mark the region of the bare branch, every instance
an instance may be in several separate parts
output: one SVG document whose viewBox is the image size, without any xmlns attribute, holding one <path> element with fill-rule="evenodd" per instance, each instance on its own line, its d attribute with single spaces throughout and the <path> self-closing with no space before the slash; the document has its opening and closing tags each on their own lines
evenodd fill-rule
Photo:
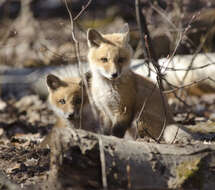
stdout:
<svg viewBox="0 0 215 190">
<path fill-rule="evenodd" d="M 82 6 L 82 10 L 74 17 L 73 21 L 76 21 L 83 13 L 88 7 L 91 3 L 92 1 L 93 0 L 89 0 L 85 6 Z"/>
<path fill-rule="evenodd" d="M 163 92 L 169 94 L 167 93 L 171 93 L 180 89 L 192 86 L 204 81 L 209 79 L 210 78 L 210 79 L 212 78 L 208 77 L 207 78 L 201 79 L 197 81 L 195 81 L 189 84 L 178 87 L 174 89 L 170 90 L 163 91 Z"/>
<path fill-rule="evenodd" d="M 158 63 L 158 59 L 153 48 L 151 40 L 147 26 L 146 20 L 143 14 L 141 14 L 140 2 L 141 1 L 137 0 L 135 2 L 136 11 L 136 15 L 137 23 L 139 27 L 141 39 L 143 47 L 144 55 L 146 59 L 151 60 L 154 68 L 155 68 L 157 75 L 157 82 L 160 90 L 160 94 L 162 99 L 162 102 L 164 110 L 165 120 L 164 118 L 163 128 L 161 133 L 159 137 L 158 136 L 158 140 L 159 142 L 161 138 L 166 125 L 166 118 L 167 114 L 166 107 L 163 94 L 162 92 L 164 88 L 163 89 L 162 79 L 162 75 L 160 67 Z"/>
<path fill-rule="evenodd" d="M 67 2 L 67 0 L 65 0 L 65 4 L 70 17 L 71 25 L 71 29 L 73 41 L 75 42 L 75 48 L 78 61 L 79 68 L 80 74 L 85 85 L 88 96 L 91 106 L 95 118 L 97 118 L 96 113 L 96 112 L 92 98 L 90 91 L 88 87 L 87 81 L 85 75 L 84 76 L 82 65 L 80 53 L 79 44 L 78 40 L 76 38 L 74 31 L 74 21 L 70 10 L 69 9 Z M 102 173 L 102 180 L 103 188 L 106 189 L 107 189 L 107 178 L 106 173 L 105 158 L 103 146 L 102 140 L 100 134 L 98 138 L 99 140 L 99 146 L 100 154 L 100 158 Z M 76 16 L 78 18 L 85 9 L 86 11 L 86 7 L 83 11 L 83 8 L 80 14 L 78 14 L 78 17 Z M 83 109 L 83 98 L 82 101 L 82 106 L 81 106 Z M 90 4 L 87 4 L 87 8 L 89 5 Z M 91 1 L 87 2 L 90 3 Z"/>
</svg>

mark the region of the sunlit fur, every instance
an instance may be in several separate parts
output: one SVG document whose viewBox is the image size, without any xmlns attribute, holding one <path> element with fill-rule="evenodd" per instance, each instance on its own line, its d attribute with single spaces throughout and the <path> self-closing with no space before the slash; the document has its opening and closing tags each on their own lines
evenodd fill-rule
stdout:
<svg viewBox="0 0 215 190">
<path fill-rule="evenodd" d="M 64 80 L 67 84 L 69 86 L 65 87 L 60 87 L 57 89 L 53 90 L 49 88 L 49 101 L 52 108 L 59 117 L 62 117 L 66 119 L 69 119 L 69 115 L 74 113 L 74 119 L 77 119 L 79 116 L 80 109 L 81 105 L 81 101 L 79 104 L 74 104 L 75 100 L 82 96 L 81 93 L 81 88 L 80 84 L 79 86 L 80 78 L 65 78 Z M 64 101 L 65 99 L 65 104 L 63 104 L 59 101 L 63 99 Z"/>
<path fill-rule="evenodd" d="M 112 75 L 112 74 L 116 73 L 118 74 L 117 78 L 121 76 L 122 74 L 126 73 L 129 68 L 132 54 L 131 48 L 129 44 L 128 45 L 126 39 L 126 35 L 124 35 L 116 33 L 117 34 L 107 35 L 102 35 L 109 43 L 101 43 L 99 47 L 94 48 L 94 47 L 90 48 L 88 56 L 89 61 L 94 63 L 90 64 L 91 70 L 93 73 L 96 69 L 96 72 L 110 80 L 113 80 Z M 108 59 L 107 63 L 103 63 L 101 59 L 103 58 L 107 58 Z M 119 59 L 123 59 L 123 61 L 119 63 Z"/>
<path fill-rule="evenodd" d="M 162 101 L 159 89 L 149 80 L 138 75 L 131 71 L 129 67 L 132 55 L 132 50 L 128 42 L 129 40 L 129 31 L 125 31 L 124 33 L 117 33 L 104 35 L 95 30 L 91 29 L 88 32 L 88 39 L 89 51 L 88 58 L 92 75 L 91 93 L 96 107 L 102 113 L 104 132 L 106 134 L 111 134 L 119 137 L 123 137 L 126 131 L 136 124 L 137 117 L 139 118 L 138 127 L 139 125 L 138 132 L 143 136 L 148 134 L 143 130 L 146 129 L 154 137 L 158 137 L 162 130 L 163 125 L 173 123 L 170 107 L 169 109 L 165 96 Z M 145 104 L 142 114 L 138 117 L 142 107 Z M 121 57 L 123 61 L 119 63 L 119 58 Z M 166 106 L 167 112 L 164 111 L 164 105 Z M 101 58 L 108 58 L 105 61 Z M 113 76 L 117 71 L 117 75 Z"/>
<path fill-rule="evenodd" d="M 53 110 L 58 116 L 59 119 L 63 119 L 67 125 L 73 124 L 72 125 L 76 128 L 81 128 L 87 130 L 93 131 L 95 132 L 97 126 L 91 111 L 87 95 L 86 96 L 86 91 L 81 81 L 81 78 L 77 77 L 72 77 L 68 78 L 65 78 L 60 80 L 67 84 L 66 86 L 60 86 L 60 87 L 56 89 L 51 89 L 48 85 L 49 95 L 49 101 L 50 105 Z M 61 102 L 62 98 L 65 102 L 65 104 L 62 104 Z M 70 116 L 73 114 L 73 117 Z"/>
</svg>

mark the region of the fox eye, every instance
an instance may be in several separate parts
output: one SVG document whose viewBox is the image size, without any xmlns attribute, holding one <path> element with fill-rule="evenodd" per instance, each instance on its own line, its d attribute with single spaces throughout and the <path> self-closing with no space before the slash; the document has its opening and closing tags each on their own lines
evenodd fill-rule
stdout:
<svg viewBox="0 0 215 190">
<path fill-rule="evenodd" d="M 118 63 L 121 63 L 125 61 L 125 58 L 121 57 L 118 58 Z"/>
<path fill-rule="evenodd" d="M 60 98 L 59 103 L 63 104 L 67 104 L 66 103 L 65 99 L 61 99 Z"/>
<path fill-rule="evenodd" d="M 106 57 L 102 57 L 101 60 L 104 64 L 105 63 L 109 61 L 108 60 Z"/>
</svg>

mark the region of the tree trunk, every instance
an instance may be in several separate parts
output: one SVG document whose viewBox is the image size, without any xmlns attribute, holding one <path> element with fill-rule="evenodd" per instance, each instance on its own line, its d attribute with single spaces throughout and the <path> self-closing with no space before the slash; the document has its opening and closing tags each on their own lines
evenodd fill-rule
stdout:
<svg viewBox="0 0 215 190">
<path fill-rule="evenodd" d="M 81 130 L 74 130 L 69 128 L 67 129 L 54 129 L 52 133 L 51 144 L 51 166 L 49 180 L 49 186 L 53 189 L 66 189 L 70 187 L 77 189 L 101 189 L 106 178 L 107 182 L 107 189 L 151 189 L 155 190 L 168 189 L 214 189 L 215 185 L 215 145 L 209 145 L 200 144 L 192 145 L 178 145 L 160 144 L 129 141 L 109 136 L 98 135 Z M 102 141 L 104 156 L 105 163 L 101 162 L 100 144 Z M 102 176 L 102 171 L 105 171 L 105 175 Z"/>
</svg>

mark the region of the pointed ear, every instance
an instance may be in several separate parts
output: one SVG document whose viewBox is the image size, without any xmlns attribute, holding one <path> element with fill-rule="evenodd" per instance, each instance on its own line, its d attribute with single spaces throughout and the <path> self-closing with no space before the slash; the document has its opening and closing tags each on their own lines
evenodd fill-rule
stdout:
<svg viewBox="0 0 215 190">
<path fill-rule="evenodd" d="M 101 43 L 105 41 L 105 40 L 102 36 L 97 30 L 93 29 L 88 29 L 87 34 L 87 39 L 89 48 L 90 47 L 99 47 Z"/>
<path fill-rule="evenodd" d="M 129 42 L 130 38 L 130 34 L 129 27 L 128 23 L 125 23 L 120 31 L 120 33 L 124 34 L 124 41 L 127 45 Z"/>
<path fill-rule="evenodd" d="M 49 74 L 47 77 L 46 81 L 47 85 L 50 90 L 55 90 L 59 88 L 60 87 L 65 87 L 69 85 L 67 83 L 63 81 L 59 78 L 56 76 L 52 74 Z"/>
</svg>

